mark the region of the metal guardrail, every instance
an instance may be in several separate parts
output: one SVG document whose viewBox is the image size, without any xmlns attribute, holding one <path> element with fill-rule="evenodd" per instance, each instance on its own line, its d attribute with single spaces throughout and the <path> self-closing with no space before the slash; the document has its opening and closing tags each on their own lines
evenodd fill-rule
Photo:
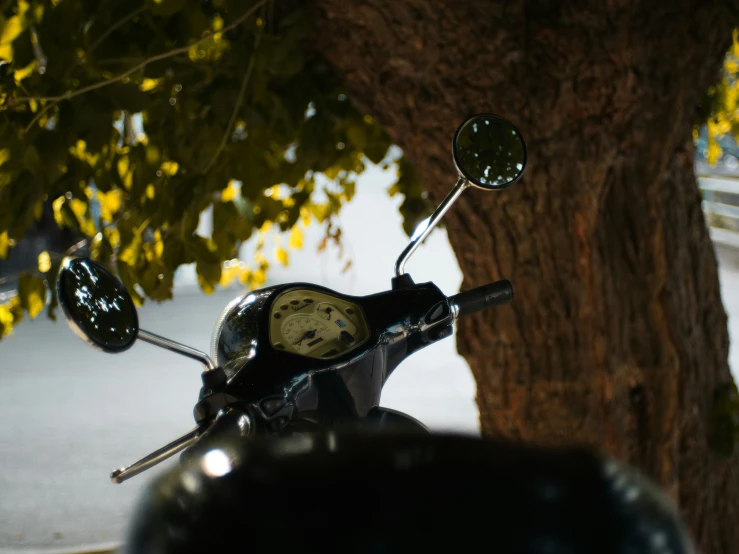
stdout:
<svg viewBox="0 0 739 554">
<path fill-rule="evenodd" d="M 703 197 L 702 207 L 706 216 L 707 223 L 710 229 L 712 239 L 717 242 L 739 248 L 739 177 L 731 175 L 704 174 L 697 177 Z"/>
</svg>

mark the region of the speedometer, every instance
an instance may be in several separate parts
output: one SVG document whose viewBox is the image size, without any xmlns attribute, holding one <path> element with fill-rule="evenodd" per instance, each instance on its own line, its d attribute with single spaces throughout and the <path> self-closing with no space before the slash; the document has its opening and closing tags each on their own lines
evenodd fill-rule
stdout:
<svg viewBox="0 0 739 554">
<path fill-rule="evenodd" d="M 308 353 L 321 345 L 327 339 L 326 335 L 329 330 L 328 326 L 308 315 L 298 315 L 289 318 L 283 323 L 281 331 L 285 342 L 291 345 L 293 349 L 302 354 Z"/>
<path fill-rule="evenodd" d="M 369 339 L 369 330 L 360 306 L 344 299 L 309 289 L 294 289 L 284 293 L 274 300 L 271 307 L 270 322 L 270 342 L 274 348 L 313 358 L 332 359 L 353 349 Z"/>
</svg>

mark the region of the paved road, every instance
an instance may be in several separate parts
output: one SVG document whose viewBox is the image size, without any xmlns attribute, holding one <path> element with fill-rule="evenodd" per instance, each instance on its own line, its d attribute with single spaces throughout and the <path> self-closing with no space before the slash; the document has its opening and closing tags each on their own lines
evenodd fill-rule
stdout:
<svg viewBox="0 0 739 554">
<path fill-rule="evenodd" d="M 119 486 L 110 484 L 108 472 L 157 448 L 191 427 L 193 406 L 199 387 L 198 365 L 142 343 L 123 355 L 107 355 L 91 350 L 69 332 L 64 324 L 40 320 L 22 325 L 13 338 L 0 343 L 0 447 L 0 553 L 21 549 L 26 552 L 119 542 L 140 488 L 158 469 Z M 343 215 L 347 244 L 355 269 L 343 275 L 333 252 L 317 257 L 312 246 L 319 238 L 308 232 L 305 251 L 292 257 L 290 270 L 273 272 L 275 281 L 300 280 L 320 283 L 346 293 L 365 294 L 386 288 L 394 261 L 405 240 L 395 213 L 398 201 L 388 199 L 382 187 L 359 186 L 359 201 L 348 206 Z M 383 395 L 383 404 L 409 413 L 435 428 L 477 433 L 477 411 L 473 400 L 475 387 L 465 363 L 456 353 L 452 339 L 423 350 L 403 365 L 388 383 Z M 219 293 L 209 298 L 183 289 L 174 301 L 160 306 L 146 306 L 139 315 L 143 327 L 207 351 L 212 325 L 232 294 Z M 462 279 L 444 233 L 435 233 L 408 266 L 418 281 L 433 279 L 449 295 L 457 290 Z M 733 337 L 739 337 L 739 258 L 732 249 L 720 248 L 722 284 Z M 732 366 L 739 370 L 739 347 L 732 348 Z M 375 182 L 381 181 L 376 175 L 368 177 Z"/>
</svg>

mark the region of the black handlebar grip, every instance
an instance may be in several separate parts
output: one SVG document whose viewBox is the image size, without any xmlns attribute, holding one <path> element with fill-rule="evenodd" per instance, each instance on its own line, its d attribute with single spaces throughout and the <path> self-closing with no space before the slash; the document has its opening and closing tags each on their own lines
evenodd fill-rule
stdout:
<svg viewBox="0 0 739 554">
<path fill-rule="evenodd" d="M 514 299 L 513 287 L 508 280 L 503 280 L 493 283 L 454 295 L 449 298 L 450 302 L 456 305 L 458 310 L 458 317 L 475 313 L 487 308 L 504 304 Z"/>
</svg>

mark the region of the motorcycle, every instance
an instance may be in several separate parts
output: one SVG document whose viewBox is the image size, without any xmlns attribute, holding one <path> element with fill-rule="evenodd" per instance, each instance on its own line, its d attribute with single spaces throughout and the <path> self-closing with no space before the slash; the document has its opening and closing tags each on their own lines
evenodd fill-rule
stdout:
<svg viewBox="0 0 739 554">
<path fill-rule="evenodd" d="M 202 363 L 202 387 L 194 409 L 195 429 L 139 460 L 110 474 L 113 483 L 122 483 L 181 451 L 181 466 L 161 478 L 145 496 L 131 531 L 132 551 L 181 552 L 214 551 L 239 541 L 246 524 L 255 543 L 270 549 L 301 551 L 330 551 L 326 513 L 346 530 L 352 521 L 386 533 L 381 540 L 371 533 L 359 542 L 340 533 L 336 551 L 367 552 L 392 551 L 422 526 L 476 520 L 469 508 L 448 509 L 456 502 L 473 507 L 490 488 L 519 508 L 494 512 L 502 533 L 518 529 L 528 539 L 547 528 L 537 547 L 527 550 L 508 544 L 516 552 L 561 552 L 546 548 L 564 544 L 557 537 L 571 537 L 569 552 L 586 552 L 585 545 L 608 536 L 612 544 L 636 545 L 638 533 L 662 533 L 665 552 L 688 552 L 690 547 L 678 518 L 656 489 L 621 466 L 584 452 L 549 452 L 469 438 L 432 436 L 423 424 L 406 414 L 380 407 L 381 389 L 395 369 L 414 352 L 452 335 L 455 320 L 513 300 L 512 283 L 503 280 L 447 297 L 433 282 L 415 284 L 404 265 L 463 192 L 470 188 L 492 191 L 509 187 L 522 177 L 527 161 L 527 148 L 519 129 L 501 116 L 480 113 L 463 122 L 454 135 L 451 152 L 459 175 L 455 186 L 430 217 L 418 227 L 396 262 L 390 290 L 358 298 L 309 283 L 290 283 L 246 293 L 229 304 L 215 323 L 210 355 L 140 328 L 134 303 L 121 282 L 103 266 L 85 257 L 65 258 L 57 280 L 57 295 L 69 325 L 85 342 L 108 353 L 121 353 L 139 339 Z M 395 502 L 378 504 L 372 490 L 390 493 Z M 591 517 L 587 541 L 573 530 Z M 532 479 L 536 486 L 524 495 L 519 485 Z M 601 516 L 594 517 L 588 506 L 597 503 L 603 508 Z M 315 530 L 290 537 L 285 529 Z M 405 545 L 416 550 L 421 543 L 417 537 Z M 297 491 L 302 495 L 298 503 L 286 500 Z M 546 517 L 561 522 L 553 527 Z M 342 515 L 342 506 L 354 511 Z"/>
</svg>

